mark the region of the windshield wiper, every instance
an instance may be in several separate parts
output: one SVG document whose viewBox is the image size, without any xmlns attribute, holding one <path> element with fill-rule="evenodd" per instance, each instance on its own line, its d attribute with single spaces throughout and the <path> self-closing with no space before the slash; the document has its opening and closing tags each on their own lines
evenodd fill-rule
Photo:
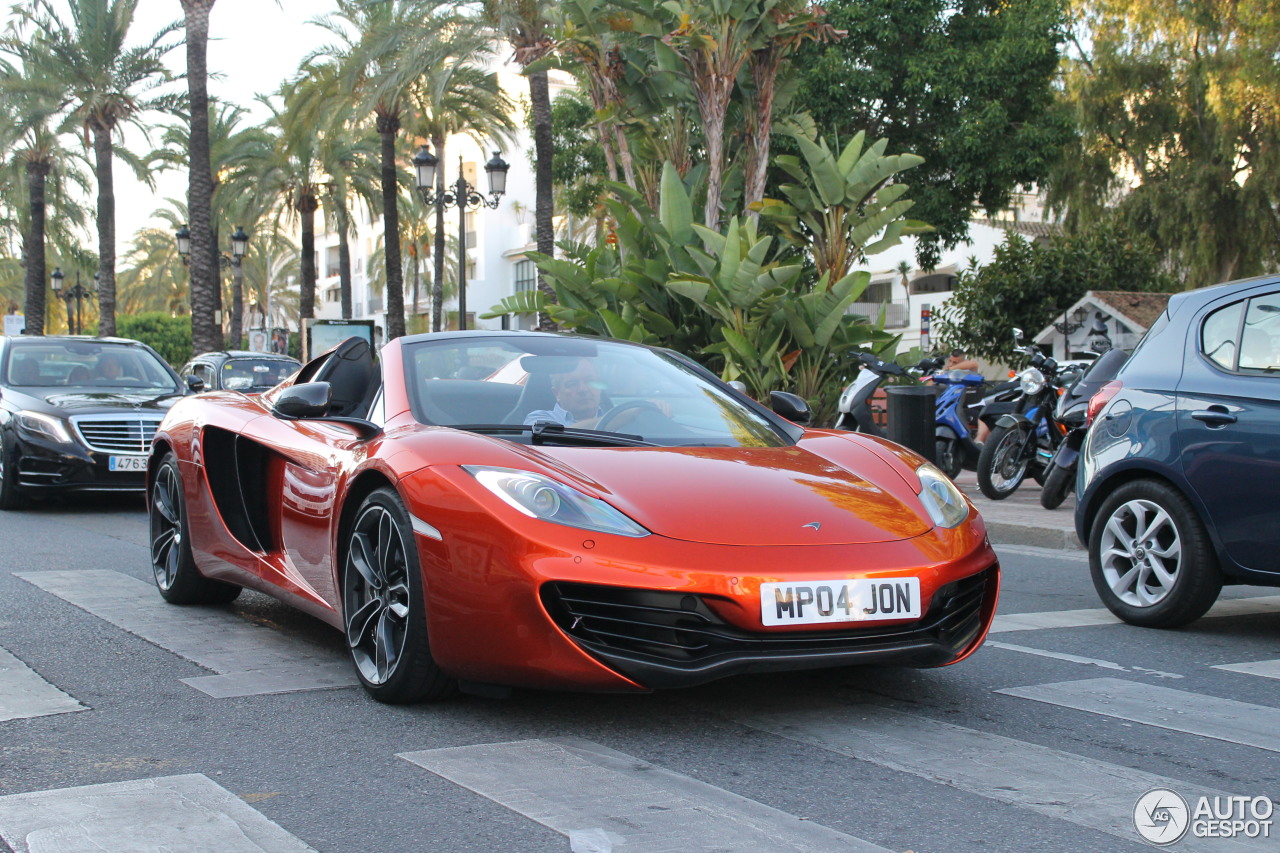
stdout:
<svg viewBox="0 0 1280 853">
<path fill-rule="evenodd" d="M 534 445 L 552 442 L 558 444 L 604 444 L 620 446 L 653 447 L 659 445 L 644 440 L 642 436 L 608 431 L 570 428 L 556 422 L 540 421 L 532 425 L 518 424 L 441 424 L 450 428 L 487 434 L 514 433 L 529 433 Z"/>
</svg>

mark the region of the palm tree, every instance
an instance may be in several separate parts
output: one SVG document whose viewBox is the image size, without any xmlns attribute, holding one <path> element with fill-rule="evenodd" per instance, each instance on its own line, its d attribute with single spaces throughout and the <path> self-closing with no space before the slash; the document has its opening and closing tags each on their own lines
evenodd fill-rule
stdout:
<svg viewBox="0 0 1280 853">
<path fill-rule="evenodd" d="M 472 65 L 459 63 L 449 56 L 422 76 L 412 92 L 418 113 L 410 125 L 412 134 L 429 140 L 440 163 L 445 163 L 447 138 L 455 134 L 466 134 L 486 138 L 509 139 L 517 128 L 510 117 L 514 106 L 502 91 L 496 74 L 485 72 Z M 438 204 L 435 208 L 435 237 L 431 329 L 436 332 L 443 328 L 443 291 L 445 256 L 445 208 Z M 455 34 L 455 51 L 475 62 L 491 55 L 487 35 L 480 29 Z M 436 197 L 445 193 L 445 169 L 439 167 L 436 174 Z"/>
<path fill-rule="evenodd" d="M 336 43 L 320 50 L 314 58 L 326 57 L 335 62 L 345 90 L 355 97 L 361 108 L 374 116 L 375 127 L 381 139 L 381 181 L 386 275 L 387 338 L 392 339 L 405 334 L 405 321 L 399 233 L 398 189 L 400 178 L 395 144 L 405 116 L 412 106 L 410 93 L 422 73 L 452 53 L 448 35 L 460 25 L 456 17 L 435 11 L 442 4 L 420 0 L 381 0 L 375 4 L 357 0 L 337 0 L 338 12 L 315 20 L 338 38 Z"/>
<path fill-rule="evenodd" d="M 138 124 L 139 114 L 150 109 L 169 108 L 171 99 L 148 97 L 156 88 L 172 79 L 161 60 L 177 43 L 165 41 L 179 28 L 176 23 L 163 28 L 138 47 L 126 48 L 125 44 L 139 0 L 66 0 L 70 17 L 64 21 L 49 0 L 35 0 L 31 7 L 21 11 L 22 20 L 35 24 L 35 30 L 28 38 L 12 39 L 8 49 L 20 57 L 30 73 L 57 81 L 65 87 L 66 103 L 74 120 L 92 140 L 97 182 L 97 227 L 98 231 L 100 334 L 115 335 L 115 204 L 113 166 L 116 153 L 114 136 L 122 123 Z"/>
<path fill-rule="evenodd" d="M 222 349 L 222 333 L 215 319 L 218 285 L 218 268 L 213 262 L 215 247 L 212 231 L 212 204 L 213 184 L 210 153 L 207 49 L 210 13 L 216 0 L 180 0 L 185 22 L 188 94 L 188 115 L 190 120 L 188 204 L 190 212 L 191 252 L 190 263 L 190 293 L 193 346 L 195 353 Z"/>
<path fill-rule="evenodd" d="M 516 62 L 523 68 L 529 84 L 536 164 L 535 169 L 535 225 L 538 252 L 549 257 L 554 255 L 555 242 L 553 226 L 554 204 L 554 185 L 552 171 L 554 148 L 552 133 L 551 105 L 547 72 L 544 68 L 529 68 L 550 53 L 554 46 L 553 23 L 556 18 L 556 4 L 531 0 L 484 0 L 483 7 L 488 21 L 514 48 Z M 555 293 L 538 268 L 538 287 L 553 304 L 555 300 Z M 545 312 L 539 315 L 539 328 L 546 331 L 556 330 L 556 325 Z"/>
<path fill-rule="evenodd" d="M 44 335 L 48 280 L 46 261 L 46 192 L 52 174 L 57 185 L 59 169 L 63 178 L 74 178 L 75 155 L 61 147 L 65 126 L 60 123 L 61 106 L 66 92 L 55 80 L 34 74 L 31 69 L 18 70 L 7 64 L 0 64 L 0 100 L 4 114 L 0 119 L 0 146 L 10 171 L 8 183 L 15 189 L 21 183 L 26 183 L 27 207 L 16 218 L 20 225 L 24 275 L 26 334 Z M 69 225 L 68 218 L 75 215 L 75 205 L 61 205 L 64 216 L 54 219 L 64 229 Z M 21 177 L 12 173 L 21 169 Z"/>
</svg>

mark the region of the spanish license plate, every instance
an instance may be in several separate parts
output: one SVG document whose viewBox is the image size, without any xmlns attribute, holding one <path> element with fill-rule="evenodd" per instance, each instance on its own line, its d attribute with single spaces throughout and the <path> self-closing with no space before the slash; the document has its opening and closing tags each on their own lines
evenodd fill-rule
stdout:
<svg viewBox="0 0 1280 853">
<path fill-rule="evenodd" d="M 147 456 L 109 456 L 109 471 L 145 472 L 147 464 Z"/>
<path fill-rule="evenodd" d="M 921 614 L 920 581 L 915 576 L 897 578 L 771 582 L 761 584 L 761 611 L 763 624 L 767 626 L 869 621 L 919 618 Z"/>
</svg>

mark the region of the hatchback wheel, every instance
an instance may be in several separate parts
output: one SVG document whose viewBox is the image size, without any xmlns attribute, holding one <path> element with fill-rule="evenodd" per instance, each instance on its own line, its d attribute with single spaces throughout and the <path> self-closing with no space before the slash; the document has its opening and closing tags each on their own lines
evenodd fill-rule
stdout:
<svg viewBox="0 0 1280 853">
<path fill-rule="evenodd" d="M 1200 618 L 1216 601 L 1223 582 L 1207 532 L 1189 502 L 1181 493 L 1161 481 L 1141 480 L 1122 485 L 1104 501 L 1094 521 L 1089 544 L 1090 567 L 1094 584 L 1106 607 L 1127 623 L 1148 627 L 1175 628 Z"/>
<path fill-rule="evenodd" d="M 157 469 L 150 494 L 149 511 L 151 554 L 153 575 L 161 595 L 168 602 L 174 604 L 221 604 L 230 602 L 240 595 L 240 586 L 203 577 L 196 568 L 189 538 L 189 528 L 178 462 L 174 453 L 167 453 Z"/>
<path fill-rule="evenodd" d="M 417 550 L 408 514 L 395 490 L 386 488 L 372 492 L 361 505 L 346 541 L 343 580 L 344 623 L 348 647 L 359 678 L 366 690 L 378 701 L 400 704 L 440 698 L 452 692 L 455 682 L 442 673 L 431 658 L 427 634 L 425 602 Z"/>
</svg>

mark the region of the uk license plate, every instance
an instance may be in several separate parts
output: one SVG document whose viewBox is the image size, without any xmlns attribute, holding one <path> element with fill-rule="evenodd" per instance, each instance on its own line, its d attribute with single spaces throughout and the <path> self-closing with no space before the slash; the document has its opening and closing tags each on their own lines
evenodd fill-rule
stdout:
<svg viewBox="0 0 1280 853">
<path fill-rule="evenodd" d="M 109 456 L 109 471 L 145 472 L 147 461 L 147 456 Z"/>
<path fill-rule="evenodd" d="M 761 584 L 761 612 L 763 624 L 767 626 L 859 622 L 919 618 L 921 614 L 920 581 L 915 577 L 894 578 L 771 582 Z"/>
</svg>

